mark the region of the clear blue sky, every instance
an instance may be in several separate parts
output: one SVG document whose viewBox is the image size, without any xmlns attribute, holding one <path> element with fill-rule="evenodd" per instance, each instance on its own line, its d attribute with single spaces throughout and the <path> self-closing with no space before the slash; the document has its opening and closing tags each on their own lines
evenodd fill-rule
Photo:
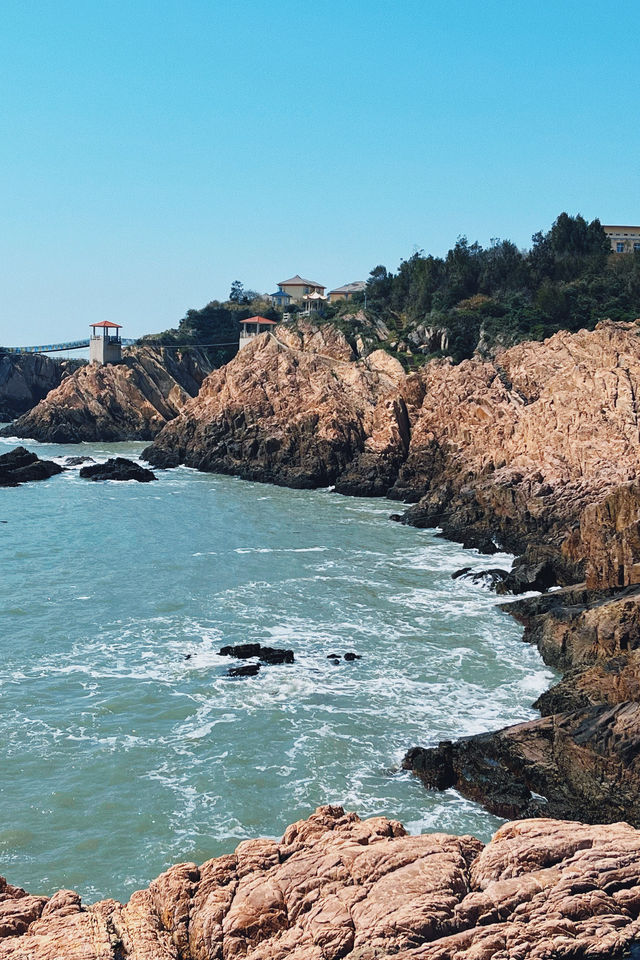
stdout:
<svg viewBox="0 0 640 960">
<path fill-rule="evenodd" d="M 417 248 L 442 255 L 462 233 L 483 243 L 500 236 L 526 247 L 534 230 L 547 227 L 562 210 L 609 222 L 640 223 L 640 94 L 637 65 L 640 5 L 634 2 L 479 0 L 179 0 L 4 0 L 0 6 L 0 111 L 3 139 L 0 161 L 2 224 L 0 259 L 0 344 L 23 344 L 83 336 L 90 320 L 116 319 L 130 337 L 174 325 L 187 309 L 227 295 L 234 278 L 267 293 L 295 272 L 332 287 L 364 277 L 379 262 L 393 269 Z"/>
</svg>

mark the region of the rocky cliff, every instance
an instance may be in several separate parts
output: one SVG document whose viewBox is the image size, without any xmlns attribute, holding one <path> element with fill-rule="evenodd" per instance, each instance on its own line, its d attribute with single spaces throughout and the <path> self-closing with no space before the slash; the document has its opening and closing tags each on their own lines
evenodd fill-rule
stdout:
<svg viewBox="0 0 640 960">
<path fill-rule="evenodd" d="M 167 422 L 175 417 L 187 401 L 197 393 L 211 366 L 205 354 L 193 347 L 180 351 L 149 347 L 136 347 L 124 352 L 122 364 L 101 366 L 96 364 L 85 365 L 63 381 L 30 411 L 3 430 L 3 435 L 30 438 L 45 442 L 68 443 L 93 441 L 151 440 Z"/>
<path fill-rule="evenodd" d="M 364 821 L 338 807 L 323 807 L 307 820 L 289 826 L 280 842 L 264 839 L 243 841 L 233 853 L 202 864 L 184 863 L 171 868 L 123 905 L 110 899 L 85 907 L 77 894 L 63 889 L 50 898 L 31 895 L 0 878 L 0 960 L 230 960 L 239 956 L 252 960 L 383 960 L 505 960 L 583 958 L 622 960 L 640 936 L 640 833 L 623 823 L 604 828 L 552 820 L 529 820 L 504 825 L 486 847 L 473 837 L 441 834 L 407 836 L 401 824 L 380 817 Z"/>
<path fill-rule="evenodd" d="M 380 350 L 358 361 L 343 334 L 329 326 L 317 327 L 304 321 L 295 327 L 279 327 L 277 337 L 267 333 L 256 338 L 229 363 L 207 377 L 197 398 L 186 405 L 175 423 L 168 425 L 144 455 L 155 465 L 172 466 L 182 463 L 201 469 L 297 487 L 316 487 L 332 484 L 364 447 L 365 441 L 381 429 L 395 435 L 385 437 L 386 445 L 403 442 L 395 436 L 397 424 L 380 423 L 380 409 L 396 392 L 405 375 L 400 364 Z"/>
<path fill-rule="evenodd" d="M 42 354 L 0 354 L 0 421 L 10 421 L 31 409 L 79 366 L 78 361 L 68 360 L 59 361 Z"/>
</svg>

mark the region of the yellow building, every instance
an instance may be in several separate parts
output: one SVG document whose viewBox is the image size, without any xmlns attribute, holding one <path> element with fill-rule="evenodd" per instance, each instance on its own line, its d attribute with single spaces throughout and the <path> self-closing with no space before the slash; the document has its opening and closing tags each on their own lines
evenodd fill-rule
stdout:
<svg viewBox="0 0 640 960">
<path fill-rule="evenodd" d="M 355 294 L 364 292 L 366 285 L 366 281 L 355 281 L 329 291 L 328 296 L 329 302 L 334 302 L 342 300 L 349 300 Z"/>
<path fill-rule="evenodd" d="M 640 226 L 607 225 L 603 225 L 603 229 L 611 244 L 611 248 L 614 253 L 625 253 L 640 252 Z"/>
<path fill-rule="evenodd" d="M 324 296 L 325 286 L 319 284 L 315 282 L 307 280 L 297 275 L 278 284 L 279 292 L 289 296 L 293 302 L 297 302 L 302 301 L 304 297 L 314 293 Z"/>
</svg>

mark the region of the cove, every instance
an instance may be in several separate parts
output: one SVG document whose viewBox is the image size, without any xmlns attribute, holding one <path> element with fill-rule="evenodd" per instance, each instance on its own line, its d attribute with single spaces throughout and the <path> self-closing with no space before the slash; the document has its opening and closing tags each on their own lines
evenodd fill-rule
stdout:
<svg viewBox="0 0 640 960">
<path fill-rule="evenodd" d="M 4 872 L 12 881 L 46 894 L 64 886 L 78 890 L 87 902 L 106 895 L 124 899 L 175 861 L 203 860 L 230 851 L 241 838 L 279 835 L 287 824 L 323 803 L 340 803 L 364 816 L 381 814 L 401 820 L 411 832 L 439 830 L 488 838 L 501 821 L 452 791 L 434 795 L 398 766 L 407 747 L 492 729 L 537 715 L 529 706 L 553 679 L 535 649 L 521 643 L 521 628 L 496 606 L 496 598 L 478 585 L 450 577 L 460 566 L 505 566 L 509 557 L 482 557 L 425 531 L 388 522 L 393 506 L 387 500 L 346 498 L 324 491 L 299 491 L 178 469 L 158 472 L 155 483 L 88 483 L 73 468 L 50 480 L 0 492 L 3 546 L 0 615 L 4 648 L 0 671 L 1 738 L 0 851 Z M 233 663 L 216 653 L 222 645 L 257 641 L 295 650 L 294 665 L 265 667 L 257 677 L 231 679 L 225 674 Z M 145 444 L 53 445 L 24 443 L 42 457 L 138 455 Z M 335 666 L 326 656 L 355 650 L 363 659 Z M 2 452 L 16 445 L 5 439 Z"/>
</svg>

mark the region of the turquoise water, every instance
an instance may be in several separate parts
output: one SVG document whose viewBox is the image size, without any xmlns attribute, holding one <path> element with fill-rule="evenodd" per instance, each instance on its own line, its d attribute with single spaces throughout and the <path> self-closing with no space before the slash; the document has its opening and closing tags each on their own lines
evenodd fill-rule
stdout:
<svg viewBox="0 0 640 960">
<path fill-rule="evenodd" d="M 529 706 L 552 679 L 535 650 L 521 642 L 521 630 L 482 587 L 449 577 L 461 565 L 492 566 L 508 563 L 509 557 L 484 558 L 423 532 L 388 521 L 395 506 L 386 501 L 344 498 L 326 491 L 293 491 L 187 470 L 160 471 L 156 483 L 92 483 L 79 479 L 77 467 L 47 481 L 0 492 L 0 535 L 3 541 L 0 617 L 3 654 L 0 666 L 0 872 L 34 892 L 50 893 L 59 887 L 76 888 L 88 901 L 104 896 L 127 897 L 173 862 L 205 859 L 232 850 L 243 837 L 281 834 L 286 825 L 323 803 L 338 802 L 364 816 L 383 814 L 402 820 L 413 833 L 437 829 L 489 837 L 500 821 L 453 792 L 431 794 L 398 766 L 407 747 L 494 728 L 534 715 Z M 230 680 L 225 673 L 235 662 L 216 654 L 221 644 L 256 641 L 294 649 L 295 665 L 264 667 L 256 678 Z M 139 454 L 143 444 L 60 446 L 25 443 L 41 456 Z M 363 658 L 334 667 L 326 654 L 354 650 Z M 0 452 L 16 445 L 2 440 Z"/>
</svg>

